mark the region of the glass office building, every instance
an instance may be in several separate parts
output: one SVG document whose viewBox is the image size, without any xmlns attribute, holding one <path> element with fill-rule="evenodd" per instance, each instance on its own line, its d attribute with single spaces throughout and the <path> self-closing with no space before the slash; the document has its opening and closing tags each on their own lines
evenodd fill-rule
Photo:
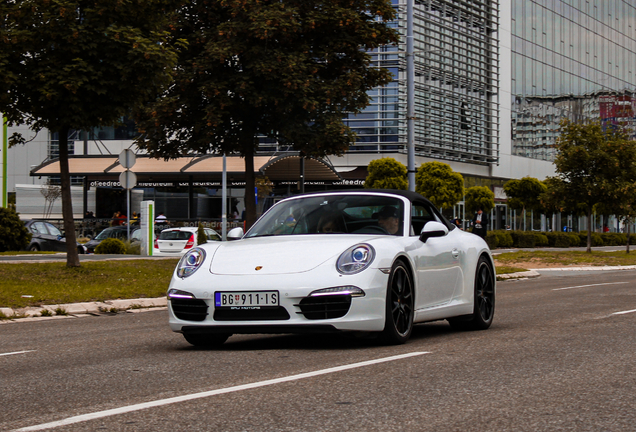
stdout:
<svg viewBox="0 0 636 432">
<path fill-rule="evenodd" d="M 497 90 L 499 75 L 499 62 L 497 37 L 498 13 L 495 1 L 465 1 L 415 0 L 414 5 L 415 103 L 415 156 L 488 165 L 498 162 L 498 111 Z M 348 116 L 346 122 L 358 135 L 357 142 L 349 148 L 349 153 L 362 152 L 393 153 L 406 151 L 407 133 L 406 43 L 407 11 L 407 0 L 393 0 L 397 13 L 397 20 L 393 25 L 401 33 L 401 44 L 396 47 L 384 47 L 373 54 L 374 64 L 388 68 L 396 79 L 388 86 L 372 90 L 373 103 L 360 114 Z"/>
<path fill-rule="evenodd" d="M 636 138 L 635 106 L 636 75 L 636 3 L 632 0 L 512 0 L 511 22 L 512 44 L 512 155 L 551 161 L 555 158 L 555 145 L 561 118 L 567 118 L 574 121 L 597 120 L 604 126 L 619 125 L 627 129 L 632 138 Z"/>
</svg>

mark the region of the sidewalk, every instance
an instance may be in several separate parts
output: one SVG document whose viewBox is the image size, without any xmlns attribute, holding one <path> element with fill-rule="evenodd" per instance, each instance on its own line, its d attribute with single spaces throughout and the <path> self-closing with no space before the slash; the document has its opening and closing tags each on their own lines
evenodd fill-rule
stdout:
<svg viewBox="0 0 636 432">
<path fill-rule="evenodd" d="M 545 268 L 529 269 L 528 271 L 498 275 L 497 276 L 497 280 L 504 280 L 539 277 L 544 272 L 572 272 L 595 271 L 606 271 L 629 270 L 636 270 L 636 265 L 630 265 L 628 266 L 585 266 L 577 267 L 573 266 L 557 268 Z"/>
<path fill-rule="evenodd" d="M 8 323 L 17 322 L 16 319 L 22 322 L 27 321 L 66 318 L 74 318 L 90 316 L 97 316 L 109 313 L 128 312 L 139 312 L 151 310 L 160 310 L 167 309 L 167 297 L 161 297 L 159 298 L 146 298 L 122 300 L 110 300 L 103 302 L 91 302 L 53 305 L 46 305 L 39 307 L 30 307 L 17 309 L 7 308 L 0 308 L 0 313 L 9 318 L 0 320 L 0 325 Z"/>
</svg>

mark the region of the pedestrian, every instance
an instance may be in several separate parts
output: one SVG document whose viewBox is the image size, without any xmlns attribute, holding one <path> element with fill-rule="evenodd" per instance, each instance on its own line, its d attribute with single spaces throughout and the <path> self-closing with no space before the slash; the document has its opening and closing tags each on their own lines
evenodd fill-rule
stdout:
<svg viewBox="0 0 636 432">
<path fill-rule="evenodd" d="M 155 222 L 157 224 L 167 224 L 167 219 L 163 212 L 160 212 L 158 216 L 156 217 Z"/>
<path fill-rule="evenodd" d="M 452 219 L 451 223 L 461 230 L 463 230 L 462 223 L 462 219 L 458 218 L 453 218 L 455 219 Z"/>
<path fill-rule="evenodd" d="M 487 230 L 488 218 L 486 214 L 484 213 L 482 208 L 479 208 L 472 222 L 473 228 L 472 232 L 477 235 L 484 239 L 486 238 Z"/>
</svg>

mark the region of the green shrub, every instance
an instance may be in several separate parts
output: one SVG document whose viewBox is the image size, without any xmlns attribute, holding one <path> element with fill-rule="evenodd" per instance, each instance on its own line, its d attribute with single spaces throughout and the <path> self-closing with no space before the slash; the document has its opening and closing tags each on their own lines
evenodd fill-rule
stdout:
<svg viewBox="0 0 636 432">
<path fill-rule="evenodd" d="M 99 244 L 95 249 L 95 254 L 126 254 L 127 249 L 125 244 L 122 240 L 114 238 L 108 238 L 99 243 Z"/>
<path fill-rule="evenodd" d="M 27 229 L 23 221 L 20 220 L 19 215 L 16 211 L 15 206 L 10 204 L 8 208 L 0 207 L 0 252 L 25 250 L 31 240 L 32 235 Z"/>
<path fill-rule="evenodd" d="M 511 235 L 510 232 L 503 230 L 498 230 L 500 231 L 495 231 L 497 236 L 498 246 L 498 247 L 503 248 L 509 248 L 513 246 L 513 240 Z"/>
<path fill-rule="evenodd" d="M 125 244 L 126 246 L 126 254 L 131 255 L 141 255 L 141 243 L 139 242 L 130 243 L 128 240 Z"/>
<path fill-rule="evenodd" d="M 533 232 L 533 233 L 535 237 L 535 246 L 538 247 L 547 247 L 548 245 L 548 240 L 547 236 L 543 233 L 537 232 Z"/>
<path fill-rule="evenodd" d="M 197 244 L 201 245 L 207 243 L 207 238 L 205 234 L 204 228 L 201 222 L 200 221 L 198 225 L 197 236 Z"/>
<path fill-rule="evenodd" d="M 580 237 L 578 234 L 574 233 L 567 233 L 568 239 L 569 237 L 570 247 L 576 247 L 581 246 L 581 242 Z"/>
<path fill-rule="evenodd" d="M 569 233 L 559 232 L 547 232 L 546 235 L 548 239 L 550 248 L 551 247 L 567 248 L 571 246 L 572 242 L 571 238 L 573 237 Z M 578 236 L 575 236 L 577 240 L 578 243 Z"/>
<path fill-rule="evenodd" d="M 537 237 L 535 236 L 533 232 L 516 231 L 513 235 L 514 239 L 516 236 L 516 242 L 515 246 L 521 248 L 532 248 L 536 246 Z M 546 240 L 547 243 L 547 237 Z"/>
<path fill-rule="evenodd" d="M 592 244 L 591 246 L 594 247 L 603 246 L 604 244 L 603 239 L 599 233 L 597 233 L 593 232 L 591 236 Z M 580 245 L 582 246 L 586 246 L 587 244 L 587 231 L 581 231 L 579 234 L 580 241 Z"/>
<path fill-rule="evenodd" d="M 630 234 L 630 245 L 636 245 L 636 234 Z"/>
<path fill-rule="evenodd" d="M 488 232 L 487 232 L 485 240 L 488 245 L 490 249 L 494 249 L 498 247 L 498 236 L 496 231 L 490 231 Z"/>
<path fill-rule="evenodd" d="M 627 237 L 625 234 L 615 233 L 604 233 L 600 234 L 602 239 L 605 246 L 616 246 L 625 245 L 627 241 Z"/>
</svg>

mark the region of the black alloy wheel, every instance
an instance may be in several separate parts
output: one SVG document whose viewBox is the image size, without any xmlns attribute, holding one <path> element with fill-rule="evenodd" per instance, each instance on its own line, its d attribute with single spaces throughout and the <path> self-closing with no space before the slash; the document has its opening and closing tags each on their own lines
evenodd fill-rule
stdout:
<svg viewBox="0 0 636 432">
<path fill-rule="evenodd" d="M 404 344 L 409 338 L 413 329 L 414 311 L 414 296 L 412 279 L 409 271 L 401 261 L 397 261 L 393 266 L 390 274 L 387 288 L 386 311 L 385 327 L 382 333 L 382 338 L 386 343 L 393 344 Z"/>
<path fill-rule="evenodd" d="M 453 318 L 448 320 L 452 327 L 459 330 L 483 330 L 488 329 L 491 325 L 494 317 L 495 307 L 495 278 L 493 270 L 489 260 L 485 256 L 481 256 L 478 262 L 475 275 L 474 300 L 473 314 L 468 316 Z"/>
</svg>

